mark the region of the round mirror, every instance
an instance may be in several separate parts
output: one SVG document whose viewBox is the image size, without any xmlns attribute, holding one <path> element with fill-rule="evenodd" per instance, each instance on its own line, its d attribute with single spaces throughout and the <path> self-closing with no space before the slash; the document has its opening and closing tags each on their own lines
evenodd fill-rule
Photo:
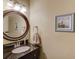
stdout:
<svg viewBox="0 0 79 59">
<path fill-rule="evenodd" d="M 23 38 L 27 35 L 29 28 L 29 23 L 27 17 L 23 14 L 17 11 L 4 11 L 3 18 L 3 36 L 5 39 L 12 40 L 12 41 L 15 40 L 19 40 Z"/>
</svg>

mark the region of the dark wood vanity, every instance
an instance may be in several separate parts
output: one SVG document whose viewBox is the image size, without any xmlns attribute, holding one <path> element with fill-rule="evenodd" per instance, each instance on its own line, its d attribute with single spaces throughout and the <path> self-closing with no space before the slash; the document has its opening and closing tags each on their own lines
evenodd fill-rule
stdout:
<svg viewBox="0 0 79 59">
<path fill-rule="evenodd" d="M 12 45 L 7 44 L 9 45 L 4 45 L 3 48 L 4 52 L 3 50 L 4 56 L 3 54 L 3 59 L 39 59 L 40 53 L 40 47 L 36 46 L 32 46 L 28 51 L 16 54 L 12 53 L 12 51 L 14 48 L 14 46 Z"/>
<path fill-rule="evenodd" d="M 33 50 L 29 53 L 19 58 L 20 59 L 39 59 L 39 48 L 38 47 L 34 50 Z"/>
<path fill-rule="evenodd" d="M 3 47 L 3 59 L 39 59 L 40 53 L 40 47 L 38 46 L 34 46 L 28 43 L 28 41 L 30 38 L 29 39 L 30 35 L 29 33 L 31 32 L 29 32 L 30 26 L 28 18 L 22 13 L 18 11 L 12 10 L 5 10 L 3 15 L 4 19 L 4 25 L 5 23 L 4 27 L 3 38 L 9 41 L 15 41 L 15 42 L 8 44 L 4 44 Z M 12 53 L 13 50 L 22 46 L 29 46 L 30 48 L 30 49 L 21 53 Z M 16 47 L 15 48 L 15 44 L 17 46 L 18 43 L 21 43 L 19 45 L 21 46 Z M 24 39 L 27 41 L 22 40 Z M 6 24 L 7 22 L 8 26 Z M 7 26 L 8 30 L 6 28 Z M 23 43 L 26 42 L 26 44 Z M 21 49 L 20 49 L 21 51 L 23 50 Z"/>
</svg>

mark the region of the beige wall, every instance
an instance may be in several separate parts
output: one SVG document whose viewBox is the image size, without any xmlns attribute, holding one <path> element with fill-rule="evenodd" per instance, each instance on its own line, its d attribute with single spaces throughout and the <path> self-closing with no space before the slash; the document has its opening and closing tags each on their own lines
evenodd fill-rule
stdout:
<svg viewBox="0 0 79 59">
<path fill-rule="evenodd" d="M 76 10 L 73 9 L 75 8 L 74 5 L 75 1 L 73 0 L 30 0 L 30 18 L 31 32 L 31 36 L 33 32 L 32 33 L 33 26 L 37 25 L 39 28 L 39 32 L 41 36 L 42 42 L 43 51 L 42 58 L 40 59 L 74 59 L 74 38 L 75 34 L 70 32 L 55 32 L 55 16 L 57 15 L 61 15 L 65 14 L 72 13 Z M 7 10 L 6 5 L 7 0 L 4 0 L 4 5 L 3 3 L 4 7 L 3 7 L 5 11 L 6 8 Z M 21 2 L 25 4 L 29 2 L 24 2 L 27 0 L 20 0 Z M 4 40 L 4 43 L 11 43 L 8 41 Z"/>
<path fill-rule="evenodd" d="M 61 15 L 65 14 L 72 13 L 76 10 L 73 9 L 75 9 L 74 2 L 75 4 L 75 0 L 30 0 L 30 17 L 31 31 L 31 36 L 33 33 L 33 26 L 37 25 L 39 28 L 39 32 L 41 36 L 42 40 L 42 44 L 43 50 L 42 58 L 40 59 L 74 59 L 74 39 L 75 35 L 73 31 L 73 33 L 69 32 L 55 32 L 55 16 L 57 15 Z"/>
<path fill-rule="evenodd" d="M 30 4 L 29 6 L 29 0 L 17 0 L 18 2 L 26 6 L 27 12 L 25 14 L 29 21 L 29 13 L 30 15 L 29 8 Z M 9 0 L 3 0 L 3 11 L 6 10 L 8 10 L 8 8 L 7 4 Z M 3 44 L 6 44 L 14 42 L 15 41 L 9 41 L 4 39 L 3 42 Z M 26 35 L 29 36 L 29 35 L 30 34 Z M 23 38 L 26 39 L 26 38 L 27 37 Z"/>
</svg>

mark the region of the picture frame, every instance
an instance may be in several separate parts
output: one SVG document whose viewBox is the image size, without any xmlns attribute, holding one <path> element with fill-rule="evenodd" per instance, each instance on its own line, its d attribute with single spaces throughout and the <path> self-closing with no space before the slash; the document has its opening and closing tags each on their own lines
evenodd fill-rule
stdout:
<svg viewBox="0 0 79 59">
<path fill-rule="evenodd" d="M 55 17 L 55 31 L 58 32 L 74 32 L 75 30 L 75 13 L 70 13 L 72 14 L 67 14 L 56 16 Z"/>
</svg>

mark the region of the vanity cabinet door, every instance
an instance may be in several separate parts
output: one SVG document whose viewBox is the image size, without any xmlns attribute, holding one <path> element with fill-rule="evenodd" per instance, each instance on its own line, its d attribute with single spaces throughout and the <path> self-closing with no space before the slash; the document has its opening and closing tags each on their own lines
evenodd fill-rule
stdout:
<svg viewBox="0 0 79 59">
<path fill-rule="evenodd" d="M 33 51 L 33 55 L 34 59 L 39 59 L 40 53 L 40 49 L 36 49 L 38 50 Z"/>
<path fill-rule="evenodd" d="M 18 59 L 39 59 L 39 55 L 40 51 L 41 50 L 37 49 L 33 51 L 28 54 L 27 54 L 20 58 Z"/>
<path fill-rule="evenodd" d="M 21 59 L 34 59 L 33 55 L 29 53 L 29 54 L 22 56 L 24 57 L 18 58 Z"/>
</svg>

